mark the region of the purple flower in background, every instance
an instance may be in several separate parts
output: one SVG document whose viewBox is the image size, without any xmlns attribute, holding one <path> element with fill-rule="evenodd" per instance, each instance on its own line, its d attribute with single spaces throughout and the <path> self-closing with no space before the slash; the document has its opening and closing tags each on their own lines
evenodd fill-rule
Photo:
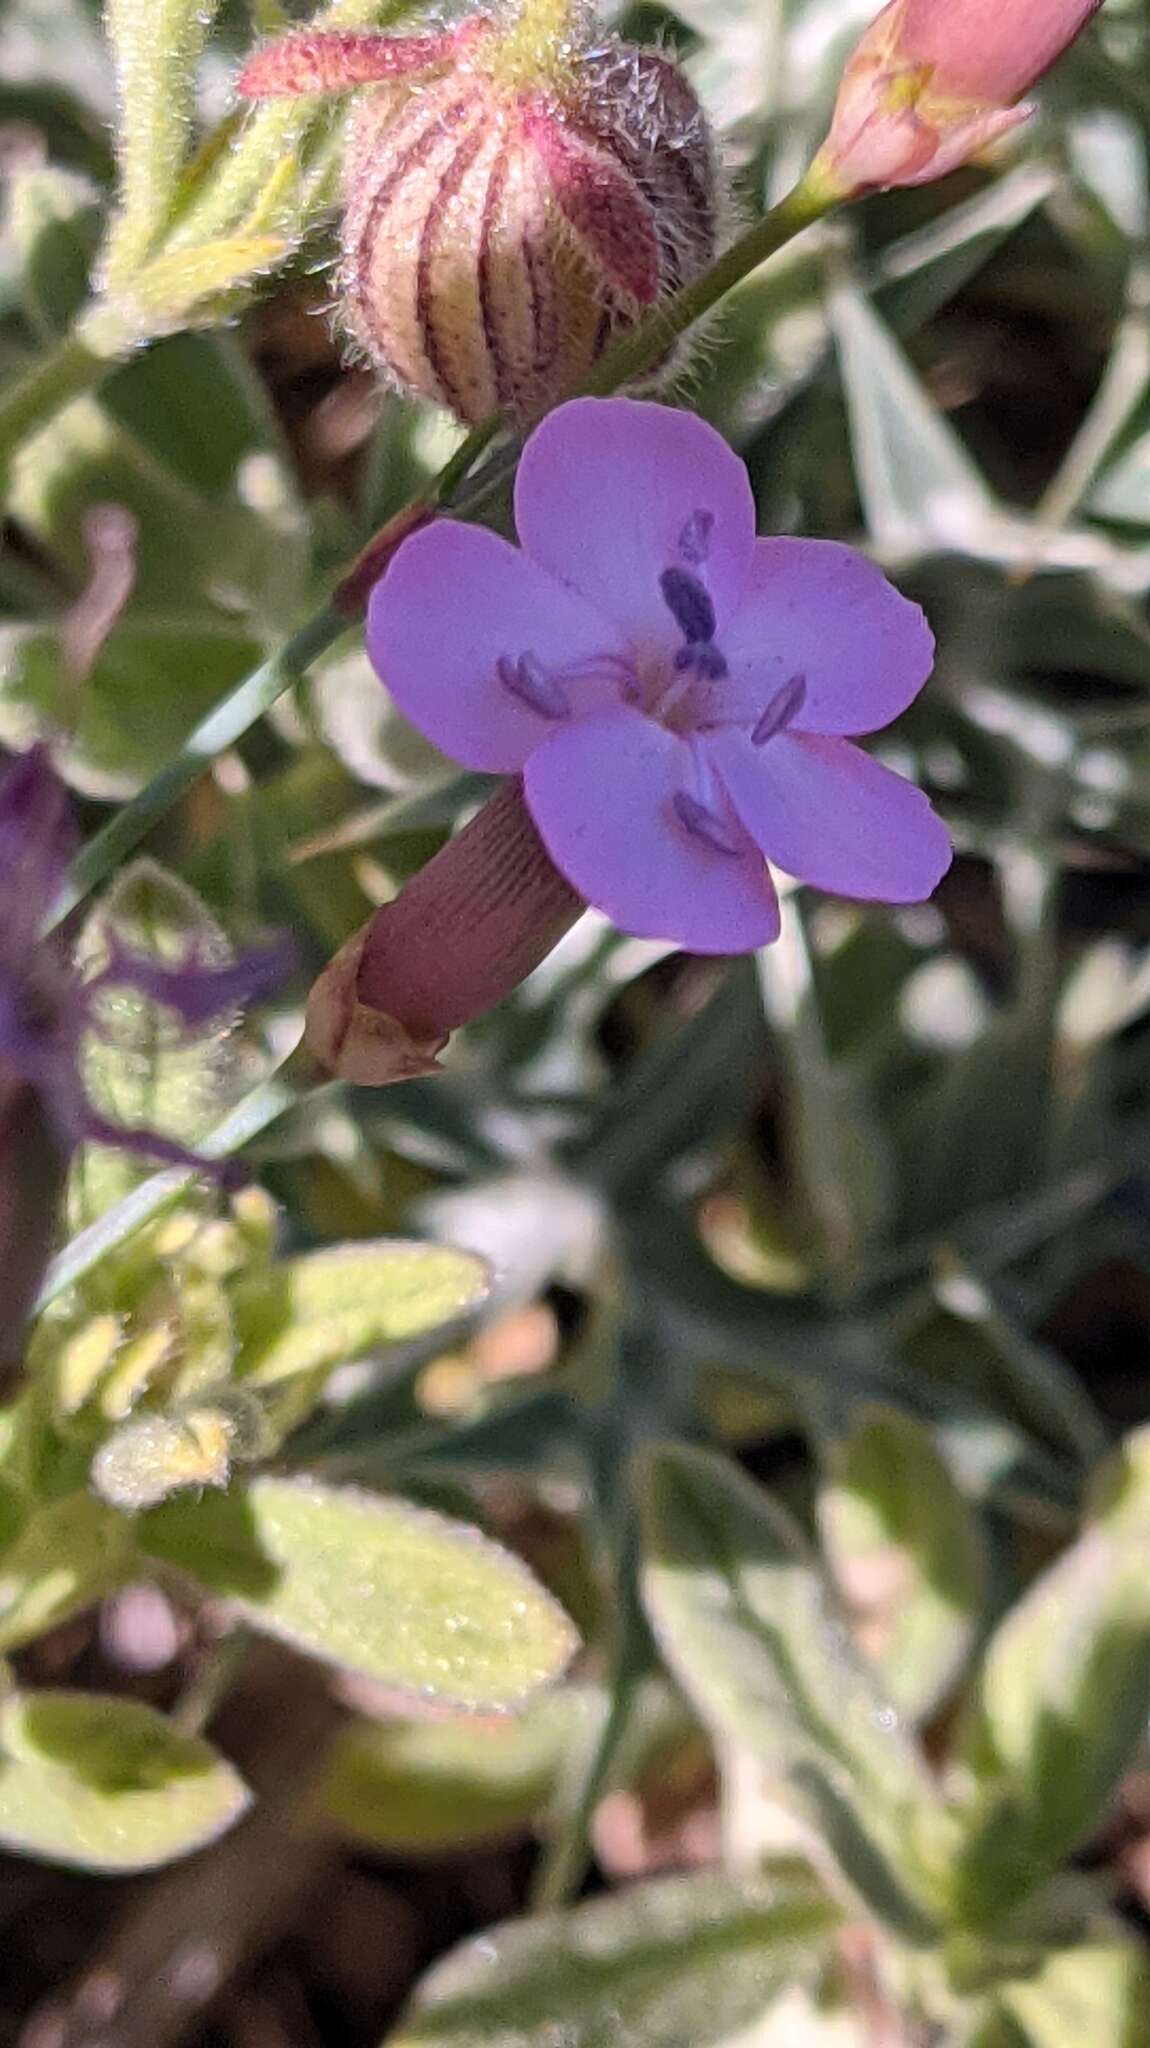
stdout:
<svg viewBox="0 0 1150 2048">
<path fill-rule="evenodd" d="M 97 1114 L 84 1093 L 81 1059 L 84 1033 L 99 1029 L 95 998 L 109 987 L 131 987 L 170 1010 L 185 1026 L 194 1027 L 226 1014 L 281 979 L 291 962 L 281 945 L 221 966 L 193 952 L 174 967 L 129 951 L 112 937 L 102 969 L 82 979 L 60 939 L 41 935 L 63 884 L 75 837 L 67 794 L 41 745 L 13 761 L 0 776 L 0 1112 L 21 1098 L 32 1099 L 53 1149 L 62 1162 L 85 1139 L 114 1144 L 175 1164 L 206 1164 L 158 1133 L 112 1125 Z M 11 1149 L 3 1147 L 4 1172 L 12 1173 Z"/>
<path fill-rule="evenodd" d="M 465 767 L 521 776 L 525 804 L 551 861 L 575 893 L 631 935 L 662 938 L 699 953 L 737 953 L 771 942 L 780 930 L 777 900 L 766 862 L 833 894 L 903 904 L 928 897 L 952 859 L 946 831 L 921 792 L 850 742 L 894 720 L 915 698 L 932 668 L 933 640 L 922 614 L 863 556 L 833 541 L 755 538 L 755 509 L 745 468 L 718 434 L 691 414 L 637 401 L 577 399 L 553 411 L 527 441 L 514 492 L 519 548 L 485 530 L 444 519 L 404 542 L 372 596 L 367 637 L 372 661 L 398 705 L 421 732 Z"/>
</svg>

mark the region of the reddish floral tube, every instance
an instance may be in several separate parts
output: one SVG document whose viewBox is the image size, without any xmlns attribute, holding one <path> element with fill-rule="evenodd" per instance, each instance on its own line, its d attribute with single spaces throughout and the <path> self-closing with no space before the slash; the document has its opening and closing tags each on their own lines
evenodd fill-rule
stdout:
<svg viewBox="0 0 1150 2048">
<path fill-rule="evenodd" d="M 1030 109 L 1015 103 L 1062 54 L 1097 10 L 1102 0 L 891 0 L 865 33 L 846 64 L 829 136 L 817 158 L 813 173 L 843 198 L 870 188 L 925 183 L 947 174 L 1028 117 Z"/>
<path fill-rule="evenodd" d="M 308 1009 L 307 1044 L 324 1065 L 344 1079 L 364 1085 L 379 1085 L 432 1072 L 451 1032 L 501 1001 L 543 960 L 586 907 L 549 858 L 525 804 L 519 778 L 507 781 L 467 826 L 343 947 L 313 989 Z"/>
</svg>

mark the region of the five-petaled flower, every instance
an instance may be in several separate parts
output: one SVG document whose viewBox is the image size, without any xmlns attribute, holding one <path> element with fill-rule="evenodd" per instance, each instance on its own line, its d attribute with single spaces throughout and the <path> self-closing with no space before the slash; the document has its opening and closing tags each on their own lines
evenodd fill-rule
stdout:
<svg viewBox="0 0 1150 2048">
<path fill-rule="evenodd" d="M 923 793 L 852 743 L 894 720 L 919 692 L 932 666 L 933 640 L 922 614 L 862 555 L 834 541 L 755 537 L 755 510 L 746 469 L 717 433 L 693 415 L 638 401 L 577 399 L 552 412 L 526 443 L 515 490 L 518 548 L 489 531 L 444 519 L 404 541 L 371 598 L 367 636 L 370 657 L 396 703 L 423 733 L 463 766 L 521 778 L 521 799 L 501 798 L 501 832 L 474 824 L 359 935 L 323 1000 L 345 1004 L 343 1024 L 314 1008 L 313 1044 L 330 1060 L 346 1041 L 349 987 L 356 1004 L 388 1013 L 428 1050 L 468 1013 L 467 972 L 493 1000 L 493 952 L 504 946 L 517 980 L 529 964 L 532 891 L 540 904 L 538 957 L 585 903 L 599 908 L 625 933 L 669 940 L 698 953 L 738 953 L 769 943 L 779 934 L 779 907 L 767 862 L 830 893 L 894 903 L 918 902 L 930 895 L 952 858 L 947 834 Z M 533 867 L 535 882 L 511 891 L 511 875 Z M 497 925 L 488 898 L 509 907 Z"/>
<path fill-rule="evenodd" d="M 948 838 L 923 794 L 849 741 L 886 725 L 916 697 L 932 666 L 933 640 L 922 614 L 861 555 L 833 541 L 755 538 L 755 511 L 746 469 L 719 435 L 692 414 L 622 399 L 573 401 L 554 412 L 529 440 L 514 494 L 518 550 L 490 532 L 445 520 L 408 539 L 374 593 L 369 612 L 368 651 L 394 700 L 423 734 L 465 767 L 522 775 L 527 806 L 550 856 L 576 892 L 626 932 L 716 954 L 752 949 L 776 937 L 779 909 L 765 860 L 826 891 L 889 902 L 917 902 L 930 894 L 951 860 Z"/>
</svg>

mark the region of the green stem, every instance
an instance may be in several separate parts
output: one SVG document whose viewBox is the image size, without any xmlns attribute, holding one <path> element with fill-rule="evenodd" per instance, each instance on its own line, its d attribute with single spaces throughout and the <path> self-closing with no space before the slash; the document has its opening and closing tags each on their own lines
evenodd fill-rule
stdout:
<svg viewBox="0 0 1150 2048">
<path fill-rule="evenodd" d="M 711 311 L 730 291 L 809 226 L 821 220 L 844 196 L 810 174 L 729 247 L 712 267 L 638 325 L 624 333 L 601 358 L 582 387 L 582 395 L 606 396 L 634 380 L 658 361 L 685 332 Z"/>
<path fill-rule="evenodd" d="M 347 629 L 348 621 L 327 606 L 254 671 L 197 725 L 177 755 L 136 798 L 132 799 L 79 851 L 48 928 L 52 929 L 97 886 L 104 881 L 191 786 L 219 754 L 234 746 L 290 685 Z"/>
<path fill-rule="evenodd" d="M 538 1913 L 566 1905 L 579 1891 L 591 1856 L 590 1835 L 596 1809 L 608 1789 L 622 1743 L 630 1725 L 636 1690 L 636 1675 L 630 1670 L 615 1671 L 609 1706 L 590 1755 L 582 1761 L 572 1805 L 545 1849 L 532 1889 L 531 1909 Z"/>
<path fill-rule="evenodd" d="M 70 1241 L 50 1264 L 32 1313 L 39 1315 L 54 1299 L 74 1285 L 113 1250 L 164 1211 L 201 1178 L 194 1167 L 167 1167 L 139 1184 Z M 220 1162 L 241 1150 L 309 1092 L 329 1085 L 301 1045 L 288 1055 L 280 1067 L 241 1099 L 197 1146 L 201 1159 Z"/>
<path fill-rule="evenodd" d="M 53 919 L 55 925 L 110 874 L 182 796 L 217 754 L 236 744 L 247 731 L 331 644 L 351 622 L 331 603 L 240 684 L 197 727 L 174 760 L 80 851 Z M 670 344 L 716 305 L 729 290 L 830 209 L 837 197 L 809 177 L 733 244 L 706 275 L 692 283 L 655 316 L 622 337 L 604 357 L 582 389 L 585 395 L 604 395 L 629 382 L 665 354 Z M 442 504 L 493 431 L 493 421 L 483 422 L 454 455 L 426 496 L 432 504 Z M 472 518 L 506 482 L 508 466 L 499 453 L 452 508 L 456 516 Z"/>
<path fill-rule="evenodd" d="M 0 400 L 0 471 L 4 470 L 13 453 L 28 436 L 45 424 L 66 404 L 100 385 L 112 366 L 112 359 L 89 348 L 75 330 L 61 340 Z"/>
</svg>

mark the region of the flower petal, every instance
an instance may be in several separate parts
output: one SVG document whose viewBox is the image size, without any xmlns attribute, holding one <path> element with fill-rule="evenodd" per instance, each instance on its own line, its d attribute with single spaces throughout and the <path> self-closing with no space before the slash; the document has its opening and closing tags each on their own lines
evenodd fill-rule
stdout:
<svg viewBox="0 0 1150 2048">
<path fill-rule="evenodd" d="M 951 863 L 952 849 L 945 828 L 922 791 L 843 739 L 784 733 L 757 750 L 745 735 L 727 730 L 710 738 L 707 752 L 741 820 L 767 858 L 792 876 L 829 892 L 855 898 L 896 903 L 923 901 L 930 895 Z"/>
<path fill-rule="evenodd" d="M 556 729 L 528 760 L 523 779 L 528 806 L 549 854 L 571 885 L 627 934 L 669 940 L 698 953 L 733 953 L 751 950 L 778 937 L 778 906 L 765 864 L 732 817 L 728 823 L 739 851 L 718 851 L 685 826 L 675 807 L 676 795 L 694 786 L 694 763 L 687 743 L 635 711 L 620 708 Z"/>
<path fill-rule="evenodd" d="M 800 676 L 806 680 L 805 699 L 792 724 L 796 731 L 860 734 L 884 728 L 912 702 L 931 672 L 935 642 L 920 608 L 899 593 L 876 566 L 850 547 L 830 541 L 774 538 L 755 543 L 749 592 L 736 619 L 721 636 L 733 694 L 764 707 L 781 686 Z"/>
<path fill-rule="evenodd" d="M 572 585 L 617 622 L 637 646 L 665 650 L 681 645 L 681 637 L 660 590 L 660 575 L 676 563 L 695 568 L 714 600 L 720 641 L 744 594 L 754 545 L 755 507 L 745 467 L 720 436 L 694 415 L 652 403 L 623 399 L 577 399 L 558 407 L 534 430 L 523 453 L 515 487 L 515 518 L 520 541 L 530 558 Z"/>
<path fill-rule="evenodd" d="M 399 708 L 426 737 L 466 768 L 513 773 L 552 728 L 552 720 L 499 680 L 498 663 L 530 654 L 546 667 L 562 668 L 623 652 L 620 640 L 584 601 L 504 540 L 486 530 L 442 519 L 405 540 L 373 593 L 368 612 L 367 647 L 372 663 Z M 617 683 L 591 679 L 564 685 L 574 712 L 616 699 Z"/>
</svg>

